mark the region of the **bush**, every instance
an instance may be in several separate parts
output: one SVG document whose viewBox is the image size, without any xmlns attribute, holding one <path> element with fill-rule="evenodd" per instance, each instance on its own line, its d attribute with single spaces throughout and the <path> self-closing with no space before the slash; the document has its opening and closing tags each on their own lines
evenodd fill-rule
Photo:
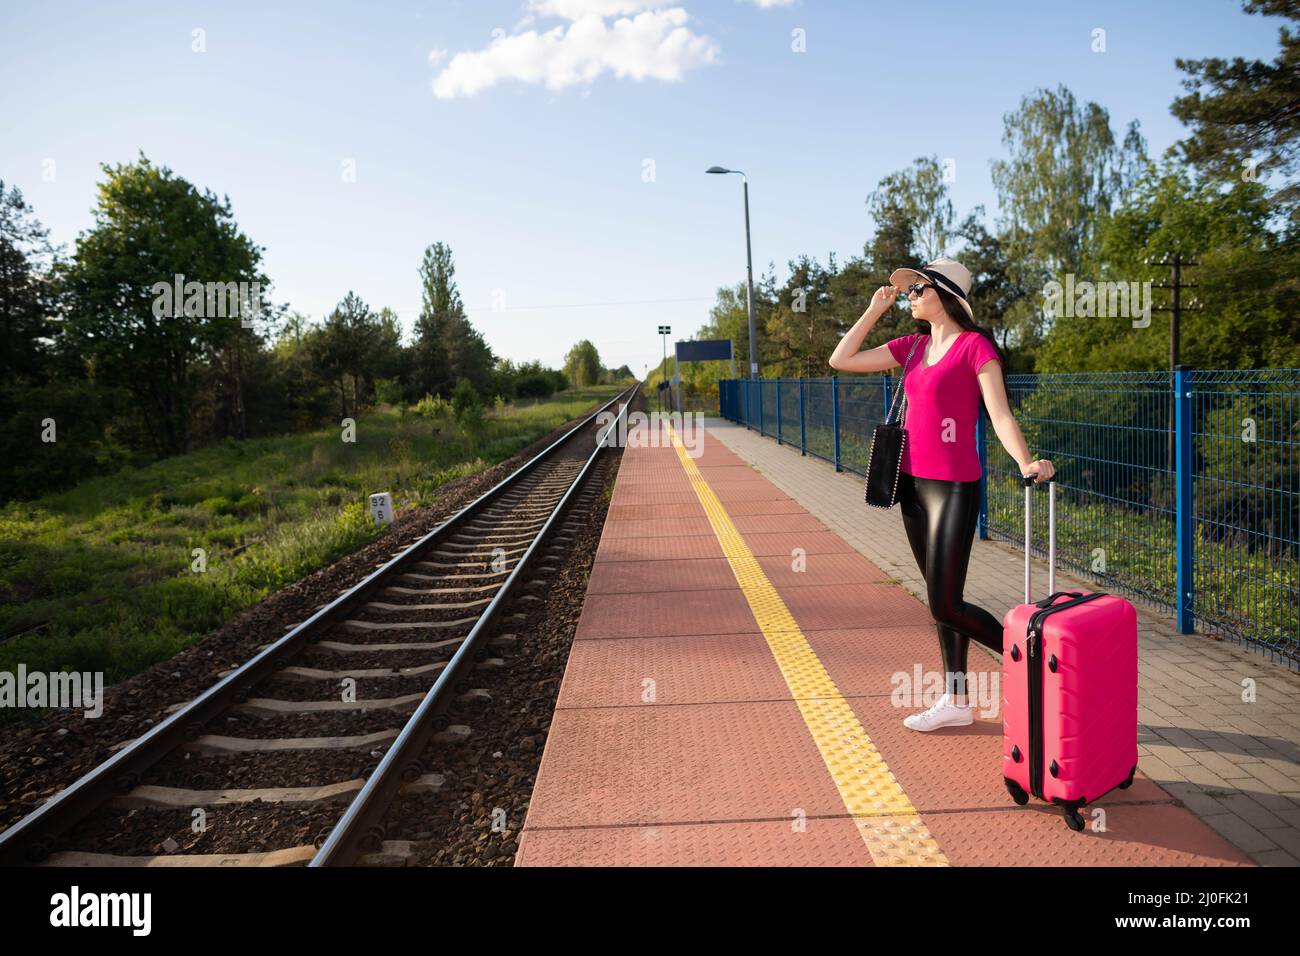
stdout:
<svg viewBox="0 0 1300 956">
<path fill-rule="evenodd" d="M 404 388 L 402 382 L 396 378 L 376 379 L 375 386 L 376 400 L 381 403 L 395 406 L 403 402 Z"/>
<path fill-rule="evenodd" d="M 450 413 L 452 406 L 448 401 L 440 396 L 431 396 L 426 394 L 424 398 L 418 401 L 412 408 L 415 413 L 424 417 L 434 419 L 441 417 Z"/>
<path fill-rule="evenodd" d="M 467 406 L 457 414 L 457 421 L 462 431 L 469 440 L 471 449 L 477 449 L 487 429 L 487 419 L 483 407 L 477 403 Z"/>
<path fill-rule="evenodd" d="M 516 383 L 516 395 L 520 398 L 531 398 L 544 399 L 555 393 L 554 379 L 544 372 L 537 372 L 521 376 Z"/>
<path fill-rule="evenodd" d="M 452 396 L 452 405 L 459 420 L 469 408 L 480 407 L 480 400 L 477 392 L 468 379 L 462 377 L 458 381 Z"/>
</svg>

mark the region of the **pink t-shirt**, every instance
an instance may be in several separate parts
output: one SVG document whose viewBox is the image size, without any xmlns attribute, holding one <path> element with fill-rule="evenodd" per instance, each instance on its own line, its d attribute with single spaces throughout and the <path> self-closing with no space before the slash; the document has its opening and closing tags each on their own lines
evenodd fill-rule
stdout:
<svg viewBox="0 0 1300 956">
<path fill-rule="evenodd" d="M 920 477 L 957 481 L 978 480 L 982 474 L 975 440 L 981 393 L 977 376 L 978 370 L 991 359 L 999 360 L 994 347 L 986 337 L 975 331 L 963 330 L 936 364 L 927 368 L 923 364 L 930 335 L 918 333 L 890 340 L 887 345 L 898 363 L 904 363 L 914 340 L 920 337 L 906 372 L 905 387 L 906 404 L 904 427 L 907 436 L 901 458 L 901 471 Z M 904 374 L 900 368 L 894 375 Z"/>
</svg>

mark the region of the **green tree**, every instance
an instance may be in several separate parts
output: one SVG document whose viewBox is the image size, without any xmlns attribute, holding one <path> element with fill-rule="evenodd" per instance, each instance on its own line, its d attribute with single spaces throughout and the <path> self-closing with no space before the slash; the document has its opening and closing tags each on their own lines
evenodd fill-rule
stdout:
<svg viewBox="0 0 1300 956">
<path fill-rule="evenodd" d="M 1181 360 L 1199 368 L 1295 367 L 1300 364 L 1300 302 L 1292 283 L 1300 274 L 1300 264 L 1286 242 L 1267 227 L 1272 208 L 1262 183 L 1237 181 L 1227 190 L 1214 180 L 1195 180 L 1188 168 L 1168 160 L 1160 169 L 1153 168 L 1138 182 L 1129 204 L 1115 212 L 1102 227 L 1096 256 L 1089 262 L 1089 274 L 1103 280 L 1122 282 L 1168 281 L 1168 267 L 1149 264 L 1177 249 L 1200 263 L 1193 271 L 1202 310 L 1185 312 L 1179 334 Z M 1040 371 L 1152 370 L 1168 367 L 1170 313 L 1152 312 L 1150 324 L 1134 326 L 1134 317 L 1075 316 L 1058 318 L 1040 350 Z M 1168 302 L 1168 292 L 1152 288 L 1157 303 Z"/>
<path fill-rule="evenodd" d="M 715 303 L 711 306 L 708 319 L 698 331 L 696 337 L 702 339 L 728 339 L 732 341 L 737 373 L 740 377 L 748 377 L 748 357 L 749 353 L 748 316 L 746 300 L 746 285 L 743 281 L 735 285 L 717 289 Z"/>
<path fill-rule="evenodd" d="M 53 333 L 50 317 L 54 310 L 54 293 L 51 275 L 56 250 L 50 245 L 47 229 L 36 218 L 17 187 L 8 187 L 0 179 L 0 375 L 7 380 L 19 375 L 37 376 L 45 369 L 48 340 Z"/>
<path fill-rule="evenodd" d="M 388 307 L 382 307 L 375 317 L 373 330 L 369 346 L 367 375 L 371 385 L 380 378 L 391 378 L 401 376 L 405 370 L 402 343 L 402 331 L 400 321 L 395 311 Z"/>
<path fill-rule="evenodd" d="M 467 378 L 479 393 L 489 390 L 496 358 L 479 332 L 472 325 L 464 314 L 452 317 L 447 326 L 446 337 L 451 371 L 455 378 Z"/>
<path fill-rule="evenodd" d="M 1015 305 L 1027 296 L 1027 291 L 1017 282 L 1006 256 L 1003 242 L 999 237 L 989 232 L 982 221 L 983 207 L 977 207 L 957 228 L 957 234 L 964 243 L 957 257 L 971 273 L 972 283 L 968 298 L 973 310 L 976 324 L 989 330 L 1004 349 L 1008 348 L 1007 316 Z"/>
<path fill-rule="evenodd" d="M 827 358 L 842 334 L 831 292 L 831 281 L 836 271 L 835 258 L 831 253 L 828 266 L 823 267 L 814 259 L 804 256 L 789 263 L 790 274 L 781 291 L 779 301 L 767 317 L 764 328 L 769 344 L 780 358 L 768 372 L 771 376 L 806 377 L 824 374 Z"/>
<path fill-rule="evenodd" d="M 864 255 L 866 270 L 880 278 L 877 286 L 884 284 L 893 270 L 903 266 L 920 264 L 924 261 L 916 243 L 916 224 L 897 195 L 881 194 L 878 188 L 877 193 L 884 197 L 876 200 L 872 215 L 875 227 L 872 237 L 864 244 Z"/>
<path fill-rule="evenodd" d="M 71 345 L 91 362 L 96 382 L 123 388 L 133 396 L 154 451 L 163 456 L 190 450 L 192 443 L 191 412 L 197 387 L 194 365 L 211 350 L 221 347 L 241 332 L 238 314 L 220 317 L 173 302 L 171 310 L 160 308 L 155 283 L 172 284 L 177 276 L 196 282 L 266 282 L 260 271 L 261 249 L 239 231 L 228 200 L 200 191 L 165 167 L 155 167 L 143 154 L 136 163 L 105 166 L 92 228 L 78 237 L 75 254 L 66 274 L 67 310 L 65 330 Z"/>
<path fill-rule="evenodd" d="M 447 343 L 447 327 L 454 317 L 463 316 L 463 309 L 454 278 L 455 270 L 450 247 L 438 242 L 426 247 L 419 269 L 422 292 L 422 307 L 414 326 L 413 364 L 410 396 L 417 399 L 425 395 L 445 394 L 451 382 L 451 369 Z"/>
<path fill-rule="evenodd" d="M 309 337 L 309 348 L 317 366 L 338 392 L 341 417 L 355 417 L 369 397 L 374 381 L 389 371 L 398 353 L 400 332 L 396 324 L 396 316 L 389 310 L 379 314 L 374 313 L 359 296 L 350 290 L 326 319 L 322 327 Z"/>
<path fill-rule="evenodd" d="M 1005 115 L 1003 142 L 1011 155 L 992 163 L 992 176 L 1003 214 L 999 238 L 1005 249 L 1013 283 L 1027 289 L 1041 289 L 1050 278 L 1069 272 L 1081 272 L 1084 260 L 1094 248 L 1097 232 L 1116 202 L 1132 187 L 1129 178 L 1137 174 L 1145 147 L 1134 120 L 1120 146 L 1116 142 L 1106 109 L 1093 102 L 1080 106 L 1069 89 L 1059 85 L 1054 91 L 1040 89 L 1023 98 L 1018 109 Z M 1036 308 L 1036 299 L 1024 298 L 1012 306 L 1010 317 L 1023 344 L 1032 344 L 1041 334 L 1041 315 Z"/>
<path fill-rule="evenodd" d="M 1300 36 L 1283 26 L 1279 28 L 1280 53 L 1271 63 L 1241 58 L 1175 59 L 1176 66 L 1189 75 L 1182 83 L 1190 93 L 1173 101 L 1170 112 L 1193 129 L 1190 136 L 1171 147 L 1171 152 L 1221 180 L 1241 180 L 1253 163 L 1266 174 L 1274 170 L 1285 177 L 1272 200 L 1291 215 L 1293 224 L 1300 224 L 1300 185 L 1293 177 L 1300 165 L 1300 47 Z M 1242 7 L 1247 14 L 1285 17 L 1294 23 L 1300 20 L 1300 0 L 1246 0 Z"/>
<path fill-rule="evenodd" d="M 448 395 L 455 380 L 466 377 L 478 392 L 483 393 L 491 388 L 495 358 L 483 338 L 468 320 L 455 281 L 455 268 L 451 248 L 440 241 L 426 248 L 420 268 L 423 301 L 420 314 L 416 321 L 413 351 L 413 395 L 434 394 Z"/>
<path fill-rule="evenodd" d="M 583 387 L 597 383 L 603 369 L 595 346 L 588 339 L 583 339 L 572 347 L 565 358 L 564 371 L 567 376 L 576 386 Z"/>
<path fill-rule="evenodd" d="M 458 417 L 462 415 L 470 408 L 481 404 L 480 396 L 471 383 L 467 378 L 460 378 L 452 392 L 452 406 Z"/>
<path fill-rule="evenodd" d="M 910 168 L 883 177 L 867 200 L 868 210 L 878 225 L 889 224 L 896 228 L 905 221 L 909 227 L 905 231 L 901 229 L 892 234 L 902 240 L 899 247 L 890 251 L 912 253 L 913 247 L 925 263 L 948 253 L 949 243 L 955 238 L 954 211 L 943 169 L 937 156 L 916 158 Z M 905 258 L 892 268 L 911 263 Z"/>
<path fill-rule="evenodd" d="M 276 421 L 285 429 L 305 429 L 322 422 L 333 408 L 333 383 L 320 361 L 317 337 L 321 335 L 321 328 L 296 311 L 285 318 L 270 354 L 271 363 L 266 379 L 273 384 L 275 391 L 266 401 L 279 412 Z"/>
</svg>

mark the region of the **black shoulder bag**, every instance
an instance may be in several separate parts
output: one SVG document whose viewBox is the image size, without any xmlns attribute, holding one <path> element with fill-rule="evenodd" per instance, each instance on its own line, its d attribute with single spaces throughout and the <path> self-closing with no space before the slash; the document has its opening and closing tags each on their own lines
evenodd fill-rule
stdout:
<svg viewBox="0 0 1300 956">
<path fill-rule="evenodd" d="M 876 425 L 870 449 L 866 472 L 864 499 L 868 505 L 889 510 L 897 501 L 898 478 L 901 468 L 901 457 L 906 439 L 903 423 L 906 406 L 906 396 L 903 390 L 906 374 L 916 347 L 922 336 L 917 335 L 905 361 L 902 374 L 885 421 Z M 898 404 L 899 394 L 903 395 L 898 422 L 892 422 L 894 405 Z"/>
</svg>

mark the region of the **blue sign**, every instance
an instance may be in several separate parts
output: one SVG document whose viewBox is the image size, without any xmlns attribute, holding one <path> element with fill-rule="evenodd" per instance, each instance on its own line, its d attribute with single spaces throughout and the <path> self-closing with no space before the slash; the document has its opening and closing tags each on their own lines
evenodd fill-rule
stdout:
<svg viewBox="0 0 1300 956">
<path fill-rule="evenodd" d="M 681 341 L 675 343 L 675 354 L 678 361 L 698 361 L 721 360 L 726 361 L 732 359 L 732 340 L 721 340 Z"/>
</svg>

